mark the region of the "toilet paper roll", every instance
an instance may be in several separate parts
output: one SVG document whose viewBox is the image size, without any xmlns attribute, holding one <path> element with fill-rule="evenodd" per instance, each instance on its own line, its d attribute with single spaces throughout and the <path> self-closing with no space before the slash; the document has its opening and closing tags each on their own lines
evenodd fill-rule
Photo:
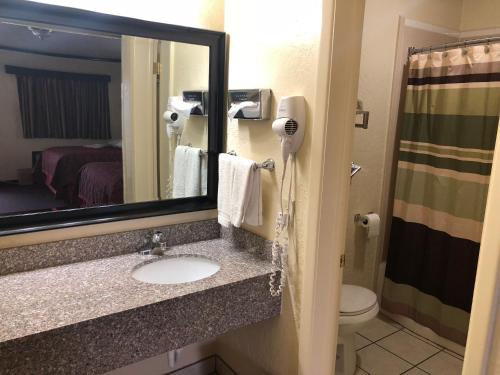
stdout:
<svg viewBox="0 0 500 375">
<path fill-rule="evenodd" d="M 366 228 L 367 238 L 371 238 L 376 237 L 379 235 L 380 231 L 380 218 L 378 214 L 374 213 L 370 213 L 361 217 L 360 222 L 362 227 Z"/>
</svg>

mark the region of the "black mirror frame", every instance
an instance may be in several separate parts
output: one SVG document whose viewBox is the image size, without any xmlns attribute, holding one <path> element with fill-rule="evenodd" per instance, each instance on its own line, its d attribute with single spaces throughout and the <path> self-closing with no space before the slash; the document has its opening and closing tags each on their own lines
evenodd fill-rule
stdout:
<svg viewBox="0 0 500 375">
<path fill-rule="evenodd" d="M 208 155 L 207 196 L 106 206 L 92 208 L 70 209 L 58 212 L 47 212 L 0 216 L 0 236 L 116 221 L 205 210 L 217 208 L 218 168 L 218 154 L 223 152 L 225 123 L 226 119 L 224 94 L 226 78 L 225 74 L 226 40 L 226 33 L 172 25 L 98 13 L 77 9 L 16 0 L 0 0 L 0 18 L 47 24 L 72 28 L 85 29 L 90 31 L 135 36 L 208 46 L 210 50 L 209 71 Z"/>
</svg>

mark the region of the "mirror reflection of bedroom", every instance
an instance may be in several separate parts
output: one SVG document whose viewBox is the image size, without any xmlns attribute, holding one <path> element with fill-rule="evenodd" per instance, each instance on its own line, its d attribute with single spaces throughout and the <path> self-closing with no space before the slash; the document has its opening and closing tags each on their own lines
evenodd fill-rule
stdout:
<svg viewBox="0 0 500 375">
<path fill-rule="evenodd" d="M 203 103 L 207 101 L 208 73 L 208 47 L 116 35 L 93 35 L 77 30 L 64 30 L 41 25 L 32 25 L 0 20 L 0 183 L 0 216 L 179 198 L 206 194 L 206 176 L 207 118 Z M 167 121 L 167 114 L 176 113 L 175 121 Z"/>
</svg>

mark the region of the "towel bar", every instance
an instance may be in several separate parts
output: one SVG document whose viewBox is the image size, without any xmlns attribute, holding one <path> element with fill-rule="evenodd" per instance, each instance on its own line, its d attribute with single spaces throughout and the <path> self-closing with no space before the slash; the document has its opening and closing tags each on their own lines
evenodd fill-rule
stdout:
<svg viewBox="0 0 500 375">
<path fill-rule="evenodd" d="M 200 157 L 207 155 L 208 155 L 208 151 L 200 149 Z M 184 146 L 191 147 L 192 147 L 192 144 L 190 143 L 189 143 Z"/>
<path fill-rule="evenodd" d="M 275 167 L 275 162 L 273 159 L 269 158 L 264 161 L 265 162 L 260 163 L 256 163 L 255 166 L 256 169 L 265 169 L 270 171 L 274 171 Z M 235 156 L 237 156 L 237 154 L 234 150 L 230 150 L 232 151 L 227 152 L 227 154 Z"/>
</svg>

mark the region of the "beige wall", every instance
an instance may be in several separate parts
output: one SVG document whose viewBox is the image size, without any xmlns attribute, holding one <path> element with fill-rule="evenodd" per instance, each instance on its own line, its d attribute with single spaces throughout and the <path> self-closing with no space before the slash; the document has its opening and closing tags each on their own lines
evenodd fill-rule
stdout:
<svg viewBox="0 0 500 375">
<path fill-rule="evenodd" d="M 162 114 L 167 110 L 168 96 L 182 96 L 183 91 L 190 90 L 208 90 L 209 68 L 209 47 L 205 46 L 173 42 L 167 44 L 162 41 L 160 48 L 163 71 L 161 76 L 159 113 L 160 119 L 160 171 L 161 197 L 166 198 L 167 192 L 171 193 L 172 186 L 168 187 L 168 180 L 172 184 L 173 174 L 173 160 L 176 138 L 169 139 L 166 134 L 166 125 Z M 180 144 L 200 148 L 207 151 L 208 143 L 208 122 L 206 116 L 191 116 L 185 123 L 183 133 L 180 140 Z"/>
<path fill-rule="evenodd" d="M 250 6 L 244 0 L 225 0 L 225 31 L 230 35 L 229 76 L 229 89 L 254 88 L 271 88 L 273 93 L 272 117 L 275 117 L 277 100 L 282 96 L 293 95 L 303 95 L 308 103 L 305 141 L 298 154 L 296 166 L 297 176 L 295 229 L 296 247 L 292 243 L 289 250 L 289 282 L 284 295 L 283 313 L 280 317 L 229 334 L 218 340 L 218 349 L 223 358 L 241 374 L 259 374 L 261 370 L 274 374 L 297 374 L 297 336 L 304 256 L 306 250 L 304 245 L 308 194 L 310 148 L 313 131 L 315 82 L 319 37 L 321 26 L 321 1 L 280 0 L 276 1 L 254 0 Z M 236 121 L 228 122 L 227 149 L 233 149 L 240 155 L 260 162 L 270 157 L 277 161 L 276 172 L 262 171 L 264 225 L 260 227 L 245 227 L 269 239 L 273 239 L 274 225 L 279 205 L 278 187 L 283 164 L 281 160 L 279 138 L 271 131 L 271 121 Z"/>
<path fill-rule="evenodd" d="M 159 148 L 159 161 L 160 195 L 163 200 L 171 196 L 171 192 L 169 179 L 172 178 L 171 173 L 173 166 L 173 159 L 170 155 L 169 151 L 175 147 L 175 139 L 169 139 L 166 133 L 166 124 L 163 115 L 167 108 L 168 97 L 170 96 L 171 86 L 171 46 L 172 42 L 161 41 L 159 42 L 158 51 L 159 58 L 162 66 L 162 71 L 160 76 L 158 97 L 159 103 L 158 113 L 156 115 L 158 116 L 159 132 L 159 140 L 158 144 Z"/>
<path fill-rule="evenodd" d="M 123 102 L 122 111 L 123 146 L 124 202 L 129 203 L 157 200 L 157 182 L 156 133 L 155 129 L 156 121 L 156 86 L 153 73 L 153 63 L 156 59 L 155 49 L 156 45 L 155 40 L 146 38 L 123 36 L 122 41 L 122 98 Z"/>
<path fill-rule="evenodd" d="M 348 231 L 346 245 L 346 267 L 344 273 L 344 282 L 357 284 L 374 289 L 377 274 L 381 238 L 366 239 L 364 229 L 354 225 L 354 219 L 356 213 L 364 214 L 369 212 L 384 213 L 381 205 L 384 180 L 384 170 L 391 167 L 386 161 L 387 143 L 387 136 L 389 129 L 391 99 L 398 33 L 399 17 L 403 16 L 417 21 L 451 29 L 458 29 L 461 17 L 461 7 L 456 0 L 435 1 L 429 0 L 422 1 L 402 0 L 366 0 L 363 35 L 361 65 L 358 98 L 363 101 L 364 109 L 370 112 L 369 126 L 366 130 L 357 128 L 354 133 L 353 160 L 364 168 L 352 179 L 351 188 Z"/>
<path fill-rule="evenodd" d="M 182 96 L 182 92 L 188 90 L 208 90 L 209 68 L 209 48 L 205 46 L 187 44 L 183 43 L 172 43 L 171 52 L 171 67 L 172 71 L 171 88 L 171 95 L 176 96 Z M 207 118 L 200 116 L 191 116 L 186 122 L 181 139 L 181 144 L 186 145 L 190 143 L 194 147 L 207 148 L 208 138 Z"/>
<path fill-rule="evenodd" d="M 72 146 L 96 143 L 106 143 L 110 140 L 70 139 L 54 139 L 50 138 L 36 139 L 23 139 L 16 80 L 15 75 L 5 73 L 4 65 L 12 65 L 40 69 L 66 71 L 84 73 L 106 74 L 111 76 L 109 87 L 111 134 L 113 139 L 121 139 L 121 96 L 120 92 L 121 80 L 121 67 L 119 63 L 98 62 L 79 59 L 71 59 L 0 50 L 0 110 L 0 164 L 0 180 L 6 180 L 17 179 L 17 168 L 31 168 L 32 151 L 40 151 L 49 147 L 60 146 Z"/>
<path fill-rule="evenodd" d="M 463 8 L 460 31 L 496 28 L 500 27 L 500 1 L 496 0 L 463 0 Z"/>
<path fill-rule="evenodd" d="M 125 202 L 139 202 L 157 200 L 159 195 L 164 199 L 167 198 L 167 183 L 173 169 L 173 156 L 168 150 L 175 150 L 175 139 L 168 139 L 163 114 L 166 109 L 169 96 L 182 96 L 183 90 L 208 89 L 209 47 L 162 41 L 161 43 L 154 39 L 131 37 L 126 36 L 122 38 L 123 87 L 124 173 L 124 192 Z M 186 122 L 180 144 L 207 149 L 208 133 L 206 116 L 192 116 Z M 163 66 L 158 90 L 152 68 L 154 62 L 158 61 L 158 52 Z M 156 94 L 159 94 L 159 107 L 156 106 Z M 160 157 L 156 158 L 157 146 L 159 146 Z M 161 185 L 156 184 L 159 176 Z M 157 133 L 156 128 L 158 123 L 159 128 Z"/>
<path fill-rule="evenodd" d="M 126 1 L 122 2 L 117 7 L 117 2 L 113 1 L 91 0 L 33 0 L 37 2 L 63 6 L 128 17 L 191 27 L 210 29 L 218 31 L 224 31 L 224 0 L 184 0 L 176 2 L 174 7 L 168 0 L 163 2 L 156 0 Z"/>
</svg>

